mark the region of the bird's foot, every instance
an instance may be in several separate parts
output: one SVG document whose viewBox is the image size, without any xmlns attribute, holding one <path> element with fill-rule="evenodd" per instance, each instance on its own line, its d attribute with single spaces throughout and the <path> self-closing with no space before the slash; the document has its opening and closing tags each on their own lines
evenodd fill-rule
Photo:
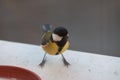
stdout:
<svg viewBox="0 0 120 80">
<path fill-rule="evenodd" d="M 67 62 L 66 59 L 63 58 L 63 62 L 66 67 L 67 67 L 71 64 Z"/>
<path fill-rule="evenodd" d="M 45 58 L 43 61 L 42 59 L 42 61 L 39 65 L 41 68 L 44 67 L 46 60 Z"/>
</svg>

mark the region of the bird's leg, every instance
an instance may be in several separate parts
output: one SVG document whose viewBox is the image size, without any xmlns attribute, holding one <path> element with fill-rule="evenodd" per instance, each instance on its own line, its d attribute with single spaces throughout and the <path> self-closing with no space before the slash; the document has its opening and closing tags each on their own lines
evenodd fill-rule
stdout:
<svg viewBox="0 0 120 80">
<path fill-rule="evenodd" d="M 61 56 L 62 54 L 62 58 L 64 65 L 68 67 L 70 65 L 64 57 L 62 53 Z"/>
<path fill-rule="evenodd" d="M 44 65 L 46 61 L 46 59 L 45 58 L 47 53 L 45 53 L 41 63 L 39 65 L 42 67 L 44 67 Z"/>
</svg>

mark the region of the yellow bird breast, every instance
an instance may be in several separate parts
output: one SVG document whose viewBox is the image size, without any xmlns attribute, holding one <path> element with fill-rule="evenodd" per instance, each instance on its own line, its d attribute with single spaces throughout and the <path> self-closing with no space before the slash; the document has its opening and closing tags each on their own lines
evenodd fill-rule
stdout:
<svg viewBox="0 0 120 80">
<path fill-rule="evenodd" d="M 55 55 L 58 51 L 58 47 L 59 48 L 56 43 L 50 41 L 49 43 L 43 46 L 42 47 L 45 52 L 51 55 Z M 60 54 L 62 54 L 67 48 L 68 50 L 68 48 L 70 44 L 68 40 L 65 45 L 61 51 Z"/>
</svg>

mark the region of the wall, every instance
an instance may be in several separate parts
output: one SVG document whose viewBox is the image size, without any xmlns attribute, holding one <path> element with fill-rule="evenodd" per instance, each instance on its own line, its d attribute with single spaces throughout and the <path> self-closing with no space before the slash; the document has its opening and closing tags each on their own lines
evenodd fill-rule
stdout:
<svg viewBox="0 0 120 80">
<path fill-rule="evenodd" d="M 120 31 L 120 5 L 120 1 L 118 0 L 69 0 L 21 0 L 1 0 L 0 3 L 0 39 L 14 41 L 28 43 L 35 44 L 39 45 L 41 32 L 41 28 L 42 24 L 47 23 L 52 24 L 54 28 L 60 25 L 64 26 L 69 29 L 70 34 L 70 38 L 71 44 L 70 49 L 82 51 L 108 55 L 120 56 L 119 51 L 120 53 L 120 35 L 119 37 Z"/>
</svg>

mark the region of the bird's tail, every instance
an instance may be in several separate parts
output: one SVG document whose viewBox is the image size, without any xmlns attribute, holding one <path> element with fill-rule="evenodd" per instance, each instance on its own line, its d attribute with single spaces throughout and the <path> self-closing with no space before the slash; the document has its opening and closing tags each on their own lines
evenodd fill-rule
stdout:
<svg viewBox="0 0 120 80">
<path fill-rule="evenodd" d="M 42 27 L 43 31 L 47 32 L 52 30 L 52 25 L 48 24 L 44 24 Z"/>
</svg>

